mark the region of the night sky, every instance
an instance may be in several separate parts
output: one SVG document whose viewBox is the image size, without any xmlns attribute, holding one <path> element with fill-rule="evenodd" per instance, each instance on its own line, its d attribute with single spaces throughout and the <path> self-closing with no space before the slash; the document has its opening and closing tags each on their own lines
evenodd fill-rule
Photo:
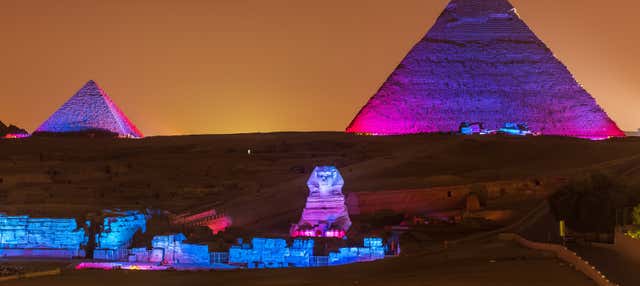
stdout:
<svg viewBox="0 0 640 286">
<path fill-rule="evenodd" d="M 0 120 L 33 130 L 90 79 L 96 80 L 145 135 L 295 131 L 344 130 L 356 113 L 375 92 L 415 43 L 422 38 L 446 5 L 447 0 L 244 0 L 160 1 L 104 0 L 0 0 Z M 512 0 L 519 14 L 566 65 L 623 130 L 640 129 L 640 20 L 637 14 L 640 2 L 631 0 L 609 1 L 581 0 Z"/>
</svg>

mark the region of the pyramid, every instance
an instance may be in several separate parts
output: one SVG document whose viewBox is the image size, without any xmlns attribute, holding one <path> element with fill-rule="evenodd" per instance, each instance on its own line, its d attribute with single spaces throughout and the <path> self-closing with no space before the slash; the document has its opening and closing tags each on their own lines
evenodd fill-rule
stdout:
<svg viewBox="0 0 640 286">
<path fill-rule="evenodd" d="M 594 98 L 575 80 L 570 72 L 520 18 L 515 9 L 507 0 L 453 0 L 448 5 L 429 32 L 409 53 L 377 92 L 360 111 L 347 128 L 346 132 L 383 135 L 449 132 L 458 131 L 462 122 L 479 122 L 487 129 L 497 130 L 507 123 L 523 123 L 528 125 L 531 131 L 546 135 L 555 135 L 599 139 L 625 135 L 596 102 Z"/>
<path fill-rule="evenodd" d="M 140 138 L 144 136 L 95 82 L 91 80 L 84 85 L 79 91 L 43 123 L 36 131 L 38 133 L 62 133 L 77 132 L 98 131 L 114 133 L 120 137 L 135 138 Z"/>
</svg>

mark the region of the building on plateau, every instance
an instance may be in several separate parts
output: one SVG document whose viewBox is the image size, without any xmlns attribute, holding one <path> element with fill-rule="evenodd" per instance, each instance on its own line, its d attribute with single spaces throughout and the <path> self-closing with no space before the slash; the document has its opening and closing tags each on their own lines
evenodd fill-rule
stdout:
<svg viewBox="0 0 640 286">
<path fill-rule="evenodd" d="M 97 84 L 91 80 L 84 85 L 78 92 L 65 103 L 33 133 L 38 134 L 82 133 L 104 133 L 126 138 L 143 138 L 142 134 L 136 127 Z"/>
<path fill-rule="evenodd" d="M 423 39 L 418 42 L 392 73 L 377 92 L 360 111 L 347 128 L 346 132 L 381 135 L 451 132 L 458 132 L 462 123 L 471 122 L 480 124 L 489 130 L 498 130 L 508 124 L 520 124 L 536 134 L 566 136 L 596 139 L 625 136 L 624 134 L 592 97 L 573 77 L 569 70 L 554 56 L 552 52 L 532 31 L 520 17 L 514 7 L 506 0 L 452 0 Z"/>
</svg>

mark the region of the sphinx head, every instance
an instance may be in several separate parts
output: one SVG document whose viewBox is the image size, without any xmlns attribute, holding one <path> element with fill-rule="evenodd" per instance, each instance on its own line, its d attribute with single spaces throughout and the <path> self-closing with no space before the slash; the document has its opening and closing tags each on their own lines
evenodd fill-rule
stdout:
<svg viewBox="0 0 640 286">
<path fill-rule="evenodd" d="M 311 195 L 318 195 L 322 196 L 331 194 L 340 193 L 342 188 L 344 184 L 344 181 L 340 173 L 336 167 L 332 166 L 317 166 L 314 170 L 307 182 Z"/>
</svg>

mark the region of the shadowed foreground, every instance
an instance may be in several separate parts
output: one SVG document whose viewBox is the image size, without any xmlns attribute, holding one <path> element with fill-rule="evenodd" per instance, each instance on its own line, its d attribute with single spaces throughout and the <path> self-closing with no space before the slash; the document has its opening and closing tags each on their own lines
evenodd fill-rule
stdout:
<svg viewBox="0 0 640 286">
<path fill-rule="evenodd" d="M 446 252 L 421 256 L 403 257 L 371 263 L 356 264 L 342 267 L 307 269 L 251 270 L 208 272 L 142 272 L 120 271 L 77 271 L 67 270 L 60 276 L 40 278 L 10 282 L 5 285 L 95 285 L 99 286 L 149 285 L 165 286 L 172 285 L 443 285 L 447 286 L 464 285 L 522 285 L 526 286 L 549 285 L 596 285 L 580 273 L 546 253 L 528 250 L 511 243 L 494 240 L 482 242 L 456 247 Z"/>
</svg>

